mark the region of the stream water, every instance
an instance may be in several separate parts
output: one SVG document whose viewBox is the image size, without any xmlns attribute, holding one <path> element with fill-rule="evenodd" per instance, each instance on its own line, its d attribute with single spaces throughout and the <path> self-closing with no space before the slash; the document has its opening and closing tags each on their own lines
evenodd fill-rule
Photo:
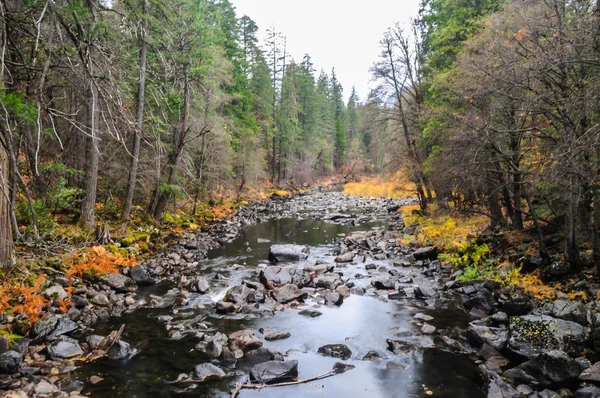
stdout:
<svg viewBox="0 0 600 398">
<path fill-rule="evenodd" d="M 352 358 L 343 362 L 357 366 L 353 370 L 318 381 L 287 387 L 266 389 L 261 391 L 243 390 L 240 397 L 418 397 L 475 398 L 484 397 L 476 367 L 468 357 L 435 348 L 431 336 L 422 335 L 412 316 L 419 311 L 434 316 L 431 324 L 460 337 L 469 321 L 468 315 L 449 298 L 429 302 L 404 300 L 387 302 L 374 295 L 352 295 L 339 307 L 320 306 L 309 300 L 303 308 L 316 306 L 323 315 L 313 318 L 300 316 L 297 309 L 288 308 L 268 318 L 243 315 L 220 317 L 214 313 L 214 302 L 221 298 L 228 286 L 234 286 L 251 274 L 258 264 L 266 264 L 270 245 L 280 243 L 304 244 L 310 246 L 310 257 L 299 265 L 312 265 L 318 260 L 333 261 L 334 240 L 352 232 L 379 227 L 378 223 L 347 226 L 306 219 L 279 219 L 246 228 L 232 243 L 210 253 L 209 259 L 201 263 L 199 271 L 213 282 L 218 273 L 220 281 L 210 294 L 193 296 L 185 305 L 174 312 L 171 308 L 143 308 L 124 316 L 96 326 L 94 333 L 104 335 L 124 324 L 123 338 L 141 351 L 131 359 L 121 362 L 102 360 L 83 366 L 76 371 L 75 377 L 85 381 L 95 374 L 105 379 L 94 385 L 87 384 L 84 392 L 94 397 L 229 397 L 236 380 L 245 380 L 247 372 L 219 364 L 231 375 L 221 380 L 188 385 L 173 382 L 180 374 L 192 372 L 195 365 L 209 361 L 193 348 L 199 340 L 193 333 L 176 339 L 170 337 L 159 316 L 171 316 L 175 320 L 200 319 L 212 329 L 227 333 L 242 329 L 252 329 L 260 337 L 259 328 L 269 328 L 292 333 L 290 338 L 263 344 L 284 354 L 287 360 L 296 359 L 299 363 L 299 378 L 306 378 L 327 372 L 339 360 L 319 355 L 316 350 L 324 344 L 344 343 L 352 350 Z M 338 270 L 358 286 L 368 286 L 364 264 L 351 264 Z M 174 286 L 172 282 L 163 282 L 155 286 L 138 289 L 138 298 L 150 302 L 153 297 L 159 297 Z M 395 355 L 386 349 L 388 338 L 405 340 L 417 347 L 406 355 Z M 377 351 L 383 359 L 371 361 L 361 360 L 371 350 Z M 415 267 L 401 270 L 418 278 L 419 272 Z M 388 260 L 368 262 L 389 266 Z M 231 267 L 235 264 L 246 264 L 246 267 Z"/>
</svg>

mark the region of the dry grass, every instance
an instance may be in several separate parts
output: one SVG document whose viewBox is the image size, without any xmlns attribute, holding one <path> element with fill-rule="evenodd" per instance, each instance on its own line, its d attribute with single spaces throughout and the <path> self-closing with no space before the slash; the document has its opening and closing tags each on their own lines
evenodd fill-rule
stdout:
<svg viewBox="0 0 600 398">
<path fill-rule="evenodd" d="M 12 309 L 13 313 L 18 313 L 23 315 L 32 322 L 36 322 L 39 318 L 42 308 L 48 305 L 48 300 L 44 298 L 40 295 L 42 286 L 46 280 L 45 275 L 40 275 L 35 280 L 22 282 L 21 283 L 14 281 L 4 283 L 0 288 L 0 312 L 6 312 Z"/>
<path fill-rule="evenodd" d="M 400 174 L 397 174 L 387 180 L 381 177 L 375 177 L 369 178 L 365 177 L 359 182 L 351 182 L 344 185 L 344 193 L 355 196 L 380 197 L 387 197 L 397 199 L 417 196 L 415 185 L 403 178 Z"/>
<path fill-rule="evenodd" d="M 70 267 L 65 276 L 70 279 L 76 276 L 81 278 L 87 275 L 99 275 L 109 273 L 118 273 L 122 267 L 131 267 L 137 265 L 137 261 L 133 255 L 127 258 L 120 253 L 111 253 L 101 246 L 95 246 L 88 249 L 75 258 L 71 258 L 67 263 Z"/>
</svg>

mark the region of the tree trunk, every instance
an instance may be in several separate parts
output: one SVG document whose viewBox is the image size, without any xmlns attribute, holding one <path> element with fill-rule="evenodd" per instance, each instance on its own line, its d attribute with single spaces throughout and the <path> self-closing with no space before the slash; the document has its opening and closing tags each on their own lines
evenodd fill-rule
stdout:
<svg viewBox="0 0 600 398">
<path fill-rule="evenodd" d="M 85 152 L 86 156 L 85 171 L 85 179 L 84 184 L 85 196 L 82 202 L 82 222 L 87 226 L 92 228 L 95 227 L 95 206 L 97 194 L 98 170 L 99 157 L 98 148 L 98 135 L 97 130 L 98 126 L 98 112 L 97 108 L 98 104 L 98 94 L 96 86 L 90 77 L 88 90 L 90 95 L 87 106 L 90 135 L 86 137 L 86 145 Z"/>
<path fill-rule="evenodd" d="M 122 220 L 125 220 L 123 231 L 126 232 L 131 212 L 137 178 L 137 174 L 139 159 L 140 146 L 142 133 L 144 110 L 145 85 L 146 75 L 147 22 L 148 10 L 148 0 L 142 0 L 143 6 L 143 10 L 141 32 L 140 59 L 140 71 L 138 84 L 137 101 L 136 126 L 132 151 L 132 156 L 128 181 L 127 188 L 127 195 L 122 214 Z"/>
<path fill-rule="evenodd" d="M 8 160 L 8 156 L 4 147 L 0 144 L 0 266 L 5 267 L 9 266 L 11 262 L 13 241 L 12 240 L 12 233 L 11 229 L 9 196 L 8 175 L 8 171 L 9 165 Z"/>
<path fill-rule="evenodd" d="M 577 187 L 575 175 L 570 175 L 568 184 L 565 193 L 565 250 L 564 254 L 565 258 L 571 265 L 573 272 L 580 272 L 580 259 L 577 232 L 577 199 L 578 195 L 574 191 Z"/>
</svg>

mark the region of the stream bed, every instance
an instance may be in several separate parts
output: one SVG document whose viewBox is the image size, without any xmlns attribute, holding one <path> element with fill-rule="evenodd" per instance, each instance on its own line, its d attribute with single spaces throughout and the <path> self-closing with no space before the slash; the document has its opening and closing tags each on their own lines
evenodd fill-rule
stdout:
<svg viewBox="0 0 600 398">
<path fill-rule="evenodd" d="M 355 225 L 333 223 L 300 217 L 274 219 L 243 229 L 237 237 L 220 248 L 210 251 L 206 260 L 199 263 L 197 272 L 211 282 L 211 292 L 207 294 L 188 294 L 185 301 L 171 305 L 154 305 L 162 296 L 176 288 L 177 282 L 165 280 L 151 287 L 141 287 L 135 292 L 142 305 L 133 312 L 94 326 L 94 334 L 105 335 L 125 324 L 122 338 L 140 351 L 133 358 L 123 361 L 99 360 L 78 368 L 73 377 L 87 382 L 94 375 L 103 379 L 95 384 L 86 383 L 83 393 L 95 397 L 230 397 L 236 381 L 245 381 L 249 370 L 243 366 L 212 361 L 226 372 L 227 376 L 219 380 L 190 383 L 175 382 L 180 375 L 192 372 L 195 366 L 211 360 L 195 349 L 200 338 L 208 333 L 220 332 L 227 334 L 243 329 L 252 329 L 265 346 L 283 354 L 286 361 L 298 360 L 299 378 L 312 377 L 329 371 L 338 359 L 320 355 L 316 350 L 326 344 L 345 344 L 352 352 L 351 358 L 342 362 L 356 367 L 347 372 L 304 384 L 259 390 L 242 390 L 240 397 L 416 397 L 477 398 L 485 396 L 477 367 L 468 356 L 438 347 L 434 336 L 421 333 L 421 324 L 412 318 L 418 312 L 434 317 L 428 323 L 459 341 L 465 341 L 465 329 L 471 319 L 454 297 L 445 297 L 443 291 L 429 299 L 388 300 L 385 294 L 370 287 L 371 277 L 389 269 L 396 270 L 398 278 L 411 278 L 413 283 L 433 291 L 436 281 L 423 275 L 422 267 L 399 267 L 389 259 L 360 261 L 337 265 L 335 269 L 346 283 L 363 290 L 346 298 L 341 306 L 325 306 L 315 291 L 299 306 L 279 307 L 272 313 L 217 315 L 214 310 L 215 302 L 222 299 L 228 289 L 254 277 L 258 268 L 263 269 L 268 263 L 269 248 L 275 244 L 308 245 L 310 253 L 307 259 L 293 263 L 295 267 L 309 266 L 319 262 L 333 264 L 339 242 L 352 233 L 384 228 L 384 219 L 377 219 Z M 291 333 L 289 338 L 266 342 L 259 330 L 264 329 Z M 410 345 L 411 349 L 404 353 L 394 354 L 390 349 L 387 339 L 399 339 Z M 202 324 L 198 330 L 177 334 L 177 323 Z M 323 314 L 314 318 L 300 315 L 298 311 L 307 308 L 316 309 Z M 376 351 L 380 357 L 373 360 L 362 360 L 369 351 Z"/>
</svg>

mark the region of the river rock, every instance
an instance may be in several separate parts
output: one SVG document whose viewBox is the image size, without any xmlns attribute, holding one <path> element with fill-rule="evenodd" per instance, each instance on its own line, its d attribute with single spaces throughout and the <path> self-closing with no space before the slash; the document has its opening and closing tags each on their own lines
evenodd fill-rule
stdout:
<svg viewBox="0 0 600 398">
<path fill-rule="evenodd" d="M 216 311 L 217 313 L 222 314 L 227 314 L 231 313 L 235 311 L 235 306 L 233 303 L 221 301 L 218 301 L 215 305 Z"/>
<path fill-rule="evenodd" d="M 354 257 L 354 253 L 352 252 L 347 252 L 336 257 L 335 260 L 336 263 L 349 263 L 353 261 Z"/>
<path fill-rule="evenodd" d="M 284 358 L 282 354 L 276 351 L 264 346 L 248 352 L 242 358 L 237 361 L 237 366 L 243 369 L 248 369 L 248 370 L 257 364 L 275 360 L 276 361 L 283 361 Z"/>
<path fill-rule="evenodd" d="M 10 349 L 9 339 L 5 336 L 4 335 L 0 335 L 0 354 L 2 354 Z"/>
<path fill-rule="evenodd" d="M 513 317 L 510 318 L 510 336 L 507 347 L 509 351 L 526 358 L 532 358 L 537 354 L 550 350 L 557 349 L 562 350 L 569 346 L 578 345 L 586 339 L 587 329 L 577 323 L 563 320 L 544 315 L 525 315 L 527 316 Z"/>
<path fill-rule="evenodd" d="M 232 351 L 240 350 L 246 352 L 259 348 L 263 345 L 261 341 L 256 337 L 253 331 L 249 330 L 241 330 L 233 333 L 229 335 L 229 349 Z"/>
<path fill-rule="evenodd" d="M 151 285 L 156 283 L 156 281 L 148 272 L 146 267 L 142 265 L 138 265 L 130 269 L 130 276 L 136 284 L 141 286 L 146 285 Z"/>
<path fill-rule="evenodd" d="M 338 306 L 342 305 L 344 297 L 339 293 L 334 291 L 326 294 L 325 299 L 325 303 L 328 305 L 333 305 Z"/>
<path fill-rule="evenodd" d="M 552 276 L 558 278 L 568 275 L 571 271 L 571 266 L 568 262 L 564 261 L 555 261 L 553 262 L 552 262 L 548 269 L 548 273 Z"/>
<path fill-rule="evenodd" d="M 596 398 L 600 397 L 600 388 L 596 386 L 586 386 L 579 389 L 574 392 L 574 398 Z"/>
<path fill-rule="evenodd" d="M 18 352 L 14 350 L 10 350 L 0 354 L 0 374 L 10 374 L 16 372 L 19 368 L 23 360 L 23 356 Z"/>
<path fill-rule="evenodd" d="M 46 298 L 50 299 L 56 298 L 63 299 L 69 296 L 67 293 L 61 285 L 57 284 L 55 284 L 49 288 L 44 291 L 42 295 Z"/>
<path fill-rule="evenodd" d="M 375 278 L 371 280 L 371 284 L 375 289 L 382 290 L 391 290 L 395 288 L 395 280 L 391 278 L 384 278 L 378 277 L 380 278 Z"/>
<path fill-rule="evenodd" d="M 322 220 L 325 221 L 335 221 L 345 219 L 349 219 L 353 218 L 353 215 L 349 214 L 337 213 L 330 213 L 323 216 Z"/>
<path fill-rule="evenodd" d="M 276 290 L 275 295 L 276 300 L 280 303 L 287 303 L 294 300 L 300 300 L 305 299 L 308 295 L 308 293 L 297 286 L 292 284 L 288 284 L 281 287 Z"/>
<path fill-rule="evenodd" d="M 261 363 L 253 367 L 250 373 L 250 381 L 257 382 L 263 384 L 273 384 L 292 381 L 298 376 L 298 361 L 294 360 L 289 361 L 270 361 Z"/>
<path fill-rule="evenodd" d="M 133 347 L 128 343 L 120 340 L 111 346 L 108 354 L 108 358 L 114 360 L 120 360 L 129 359 L 137 354 L 138 350 Z"/>
<path fill-rule="evenodd" d="M 58 321 L 56 326 L 54 330 L 47 336 L 47 341 L 54 341 L 57 337 L 61 335 L 68 334 L 78 329 L 78 324 L 66 317 L 61 317 Z"/>
<path fill-rule="evenodd" d="M 362 359 L 364 361 L 372 361 L 376 360 L 381 359 L 381 357 L 377 351 L 371 350 L 369 351 L 368 351 Z"/>
<path fill-rule="evenodd" d="M 63 359 L 70 358 L 83 355 L 83 351 L 79 345 L 79 343 L 74 339 L 63 336 L 60 341 L 57 342 L 48 347 L 48 354 L 54 359 Z"/>
<path fill-rule="evenodd" d="M 421 332 L 426 335 L 430 335 L 436 332 L 436 327 L 427 323 L 424 323 L 421 329 Z"/>
<path fill-rule="evenodd" d="M 226 376 L 226 374 L 223 370 L 216 366 L 210 363 L 202 363 L 204 364 L 197 365 L 194 370 L 195 376 L 202 381 L 217 380 L 222 378 Z"/>
<path fill-rule="evenodd" d="M 351 350 L 344 344 L 328 344 L 318 348 L 318 352 L 322 355 L 340 359 L 345 360 L 350 358 L 352 354 Z"/>
<path fill-rule="evenodd" d="M 323 263 L 321 264 L 316 264 L 312 266 L 308 266 L 304 268 L 305 271 L 309 273 L 313 273 L 317 275 L 322 275 L 326 273 L 331 272 L 333 271 L 334 267 L 332 264 Z"/>
<path fill-rule="evenodd" d="M 487 344 L 499 351 L 502 351 L 507 346 L 509 335 L 509 330 L 495 327 L 490 327 L 477 324 L 478 321 L 474 321 L 469 324 L 467 331 L 468 335 L 480 344 Z"/>
<path fill-rule="evenodd" d="M 244 285 L 239 285 L 231 288 L 227 291 L 223 299 L 224 302 L 228 302 L 233 303 L 239 305 L 249 302 L 249 297 L 256 291 L 253 289 L 251 289 Z"/>
<path fill-rule="evenodd" d="M 413 254 L 414 259 L 418 261 L 419 260 L 434 260 L 436 259 L 438 255 L 438 251 L 437 247 L 427 246 L 429 247 L 425 247 L 417 249 Z"/>
<path fill-rule="evenodd" d="M 418 313 L 413 316 L 414 319 L 423 321 L 428 322 L 434 320 L 434 317 L 423 313 Z"/>
<path fill-rule="evenodd" d="M 280 340 L 289 338 L 292 335 L 288 332 L 273 332 L 275 333 L 271 333 L 265 336 L 265 340 L 270 341 Z"/>
<path fill-rule="evenodd" d="M 319 276 L 313 280 L 316 287 L 325 288 L 325 289 L 334 290 L 339 286 L 343 284 L 343 282 L 338 274 L 329 274 L 327 275 Z"/>
<path fill-rule="evenodd" d="M 558 300 L 554 302 L 552 309 L 552 315 L 557 318 L 570 321 L 576 322 L 581 324 L 585 324 L 586 318 L 586 313 L 584 304 L 576 301 L 566 300 Z"/>
<path fill-rule="evenodd" d="M 497 300 L 499 309 L 504 312 L 509 316 L 520 316 L 525 315 L 529 313 L 533 307 L 531 300 L 527 295 L 519 293 L 505 293 L 500 295 Z"/>
<path fill-rule="evenodd" d="M 117 274 L 110 273 L 102 275 L 99 280 L 104 283 L 116 291 L 120 293 L 124 293 L 129 292 L 130 288 L 134 287 L 135 285 L 134 281 L 130 278 L 122 274 Z"/>
<path fill-rule="evenodd" d="M 59 319 L 56 315 L 49 313 L 45 313 L 33 326 L 29 334 L 37 340 L 42 339 L 52 332 L 55 328 L 57 324 Z"/>
<path fill-rule="evenodd" d="M 310 251 L 308 247 L 303 245 L 283 244 L 285 245 L 271 245 L 269 253 L 269 260 L 273 263 L 294 262 L 304 260 L 309 256 Z"/>
<path fill-rule="evenodd" d="M 574 380 L 580 375 L 581 371 L 579 364 L 562 351 L 558 350 L 551 350 L 541 353 L 532 359 L 504 372 L 503 376 L 507 379 L 515 383 L 524 383 L 539 388 L 550 388 Z"/>
<path fill-rule="evenodd" d="M 323 314 L 319 311 L 311 309 L 307 309 L 300 311 L 299 314 L 305 316 L 313 318 L 317 317 L 322 315 Z"/>
<path fill-rule="evenodd" d="M 291 267 L 270 266 L 265 269 L 264 274 L 267 279 L 277 285 L 294 284 L 301 288 L 307 286 L 311 280 L 310 273 L 302 269 Z"/>
<path fill-rule="evenodd" d="M 596 362 L 595 364 L 588 368 L 583 371 L 579 376 L 579 380 L 584 381 L 592 382 L 597 384 L 600 383 L 600 362 Z"/>
</svg>

